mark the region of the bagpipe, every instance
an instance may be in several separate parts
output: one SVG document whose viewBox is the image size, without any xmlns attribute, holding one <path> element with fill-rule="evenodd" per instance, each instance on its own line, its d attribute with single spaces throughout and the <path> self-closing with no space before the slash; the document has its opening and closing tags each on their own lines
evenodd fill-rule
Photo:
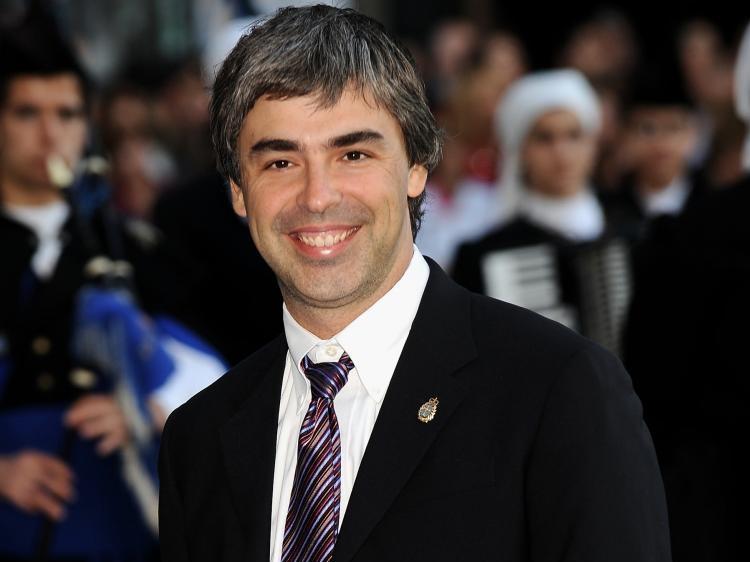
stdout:
<svg viewBox="0 0 750 562">
<path fill-rule="evenodd" d="M 76 224 L 91 257 L 83 268 L 86 280 L 76 294 L 70 353 L 83 372 L 94 372 L 105 379 L 124 415 L 131 439 L 119 450 L 122 477 L 140 508 L 145 523 L 156 535 L 158 531 L 158 452 L 161 420 L 155 420 L 152 402 L 156 401 L 165 417 L 176 407 L 223 374 L 227 366 L 215 350 L 189 329 L 168 316 L 150 316 L 140 307 L 132 266 L 125 254 L 121 220 L 111 203 L 110 188 L 106 178 L 107 166 L 103 158 L 86 158 L 73 173 L 60 158 L 49 161 L 49 176 L 62 190 L 72 209 Z M 50 520 L 45 527 L 39 542 L 39 553 L 49 548 L 54 525 Z M 74 430 L 68 430 L 61 455 L 64 461 L 76 437 Z"/>
</svg>

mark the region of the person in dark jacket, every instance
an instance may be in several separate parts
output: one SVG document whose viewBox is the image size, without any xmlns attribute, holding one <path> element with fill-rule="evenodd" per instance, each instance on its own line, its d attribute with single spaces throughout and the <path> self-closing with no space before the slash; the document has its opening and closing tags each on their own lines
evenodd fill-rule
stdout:
<svg viewBox="0 0 750 562">
<path fill-rule="evenodd" d="M 637 74 L 625 102 L 622 147 L 625 175 L 619 187 L 604 198 L 613 228 L 632 242 L 638 241 L 656 219 L 678 216 L 689 209 L 699 207 L 711 188 L 710 183 L 701 169 L 692 167 L 691 161 L 697 145 L 699 132 L 697 111 L 687 93 L 678 69 L 678 62 L 667 60 L 646 67 Z"/>
<path fill-rule="evenodd" d="M 423 257 L 414 243 L 427 175 L 439 159 L 441 138 L 410 56 L 377 22 L 355 11 L 321 6 L 283 9 L 241 38 L 217 75 L 212 102 L 212 133 L 222 170 L 231 184 L 235 211 L 246 216 L 253 241 L 278 278 L 284 300 L 284 332 L 171 415 L 165 427 L 160 460 L 160 535 L 163 562 L 194 560 L 328 562 L 406 560 L 531 562 L 670 561 L 663 491 L 651 442 L 627 374 L 614 356 L 579 335 L 524 309 L 471 293 L 450 280 L 434 262 Z"/>
<path fill-rule="evenodd" d="M 750 145 L 748 141 L 742 180 L 707 194 L 699 205 L 691 206 L 675 220 L 655 225 L 636 248 L 633 299 L 625 332 L 624 360 L 644 405 L 644 416 L 652 431 L 664 478 L 669 509 L 674 558 L 688 562 L 742 561 L 750 555 L 744 533 L 750 524 L 747 507 L 750 501 L 749 466 L 742 444 L 750 428 L 747 346 L 750 336 L 750 220 Z M 739 115 L 750 123 L 750 27 L 745 34 L 736 68 L 736 102 Z"/>
<path fill-rule="evenodd" d="M 99 174 L 82 168 L 88 129 L 87 81 L 71 52 L 45 19 L 29 21 L 18 29 L 4 30 L 0 42 L 0 245 L 0 511 L 0 560 L 144 560 L 154 555 L 156 486 L 140 445 L 153 445 L 168 413 L 198 389 L 217 379 L 224 365 L 181 326 L 156 313 L 179 316 L 184 303 L 182 289 L 190 285 L 191 268 L 166 246 L 156 230 L 141 223 L 121 220 L 97 199 L 105 189 Z M 125 328 L 116 351 L 109 347 L 113 333 L 100 330 L 105 324 Z M 126 382 L 145 386 L 129 390 L 121 388 Z M 85 327 L 89 349 L 83 352 Z M 124 402 L 125 396 L 144 403 Z M 144 424 L 134 431 L 135 419 Z"/>
<path fill-rule="evenodd" d="M 505 214 L 505 223 L 478 240 L 461 245 L 452 274 L 455 280 L 471 290 L 518 304 L 558 321 L 593 338 L 612 350 L 617 350 L 618 332 L 629 287 L 625 276 L 608 276 L 606 268 L 626 268 L 626 256 L 620 247 L 609 244 L 607 217 L 590 181 L 596 155 L 596 144 L 601 120 L 599 100 L 582 74 L 572 70 L 556 70 L 528 75 L 512 85 L 498 108 L 496 120 L 504 156 L 500 195 Z M 603 292 L 609 297 L 596 300 L 587 297 Z M 612 306 L 595 306 L 601 301 Z"/>
</svg>

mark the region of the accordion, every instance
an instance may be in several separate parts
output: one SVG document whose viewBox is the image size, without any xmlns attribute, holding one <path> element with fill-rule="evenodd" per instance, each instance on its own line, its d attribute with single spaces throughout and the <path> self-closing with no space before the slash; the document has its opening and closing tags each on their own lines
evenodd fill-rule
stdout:
<svg viewBox="0 0 750 562">
<path fill-rule="evenodd" d="M 562 246 L 546 243 L 493 251 L 483 257 L 480 267 L 487 295 L 529 309 L 566 326 L 593 340 L 616 354 L 621 355 L 621 339 L 632 290 L 630 248 L 624 240 L 615 238 L 603 240 L 593 243 Z"/>
</svg>

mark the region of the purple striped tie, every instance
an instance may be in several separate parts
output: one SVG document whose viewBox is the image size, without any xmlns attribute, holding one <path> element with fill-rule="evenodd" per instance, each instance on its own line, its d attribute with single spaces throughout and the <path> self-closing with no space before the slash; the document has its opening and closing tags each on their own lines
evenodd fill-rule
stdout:
<svg viewBox="0 0 750 562">
<path fill-rule="evenodd" d="M 297 461 L 293 486 L 286 522 L 281 562 L 330 562 L 337 536 L 340 505 L 341 465 L 340 434 L 333 402 L 335 397 L 347 381 L 349 371 L 355 366 L 345 352 L 338 362 L 312 363 L 306 355 L 302 362 L 303 371 L 311 383 L 312 399 L 300 430 Z"/>
</svg>

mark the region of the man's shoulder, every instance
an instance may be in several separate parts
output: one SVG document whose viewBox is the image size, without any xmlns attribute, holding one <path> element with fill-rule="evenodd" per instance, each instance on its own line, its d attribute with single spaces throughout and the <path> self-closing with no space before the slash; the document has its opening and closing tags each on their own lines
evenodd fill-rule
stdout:
<svg viewBox="0 0 750 562">
<path fill-rule="evenodd" d="M 541 415 L 551 395 L 564 400 L 589 401 L 599 404 L 627 398 L 633 394 L 632 381 L 617 356 L 591 340 L 558 323 L 528 310 L 478 294 L 472 294 L 472 321 L 473 337 L 476 348 L 476 360 L 472 369 L 481 389 L 497 388 L 524 405 L 523 416 Z"/>
<path fill-rule="evenodd" d="M 471 293 L 472 320 L 474 328 L 474 337 L 480 357 L 491 358 L 515 365 L 519 368 L 526 367 L 553 373 L 575 356 L 583 355 L 617 361 L 611 353 L 594 342 L 561 324 L 529 310 L 512 304 L 479 294 Z"/>
<path fill-rule="evenodd" d="M 434 319 L 440 317 L 454 327 L 468 328 L 472 334 L 470 339 L 465 339 L 464 343 L 476 346 L 477 355 L 481 358 L 524 365 L 531 356 L 534 364 L 550 363 L 557 364 L 578 352 L 587 351 L 595 355 L 612 355 L 599 345 L 557 322 L 522 307 L 474 292 L 449 279 L 436 265 L 433 269 L 432 286 L 434 290 L 425 294 L 431 308 L 444 311 L 431 318 L 433 323 L 421 325 L 428 333 L 438 338 L 442 327 Z"/>
<path fill-rule="evenodd" d="M 169 417 L 166 423 L 172 426 L 181 426 L 198 424 L 202 427 L 213 428 L 220 426 L 238 410 L 264 377 L 272 375 L 277 362 L 285 356 L 286 342 L 284 337 L 281 335 L 276 338 L 233 367 L 228 372 L 180 406 Z"/>
</svg>

